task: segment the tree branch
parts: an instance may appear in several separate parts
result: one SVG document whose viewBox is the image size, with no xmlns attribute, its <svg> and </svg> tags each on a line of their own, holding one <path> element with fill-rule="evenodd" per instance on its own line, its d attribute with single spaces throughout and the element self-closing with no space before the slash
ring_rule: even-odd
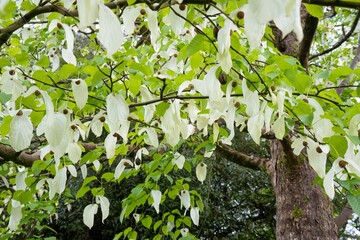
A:
<svg viewBox="0 0 360 240">
<path fill-rule="evenodd" d="M 351 1 L 333 0 L 302 0 L 303 3 L 318 5 L 323 6 L 331 6 L 338 7 L 355 8 L 359 8 L 360 6 L 360 2 L 356 1 Z"/>
<path fill-rule="evenodd" d="M 241 152 L 239 152 L 219 142 L 216 148 L 216 153 L 230 161 L 241 166 L 256 170 L 264 170 L 269 173 L 270 173 L 270 166 L 271 160 L 269 159 L 252 156 L 249 156 Z"/>
<path fill-rule="evenodd" d="M 349 203 L 348 202 L 342 211 L 334 220 L 338 229 L 339 229 L 346 224 L 348 220 L 352 215 L 354 212 L 351 207 Z"/>
<path fill-rule="evenodd" d="M 1 160 L 0 161 L 0 165 L 6 162 L 11 161 L 19 165 L 21 165 L 27 167 L 31 167 L 32 165 L 35 161 L 40 159 L 40 151 L 38 151 L 32 154 L 28 154 L 24 152 L 17 152 L 12 148 L 2 144 L 0 144 L 0 156 Z"/>
<path fill-rule="evenodd" d="M 31 154 L 24 152 L 25 151 L 20 152 L 16 152 L 13 148 L 0 143 L 0 165 L 9 161 L 11 161 L 15 163 L 16 164 L 21 165 L 27 167 L 31 167 L 33 163 L 37 160 L 40 160 L 40 150 L 38 150 Z M 88 152 L 95 149 L 99 146 L 102 146 L 98 144 L 88 143 L 80 143 L 84 148 L 86 153 L 87 152 Z"/>
<path fill-rule="evenodd" d="M 300 44 L 300 48 L 298 58 L 301 64 L 307 71 L 308 67 L 309 55 L 312 42 L 315 35 L 318 23 L 318 18 L 314 17 L 305 10 L 306 12 L 305 23 L 303 31 L 304 33 L 304 37 Z"/>
<path fill-rule="evenodd" d="M 330 48 L 325 50 L 322 52 L 314 55 L 309 58 L 309 60 L 311 60 L 315 58 L 326 54 L 329 53 L 339 47 L 351 36 L 355 29 L 357 25 L 358 21 L 360 17 L 360 10 L 359 10 L 356 16 L 351 28 L 349 32 L 334 45 Z"/>
</svg>

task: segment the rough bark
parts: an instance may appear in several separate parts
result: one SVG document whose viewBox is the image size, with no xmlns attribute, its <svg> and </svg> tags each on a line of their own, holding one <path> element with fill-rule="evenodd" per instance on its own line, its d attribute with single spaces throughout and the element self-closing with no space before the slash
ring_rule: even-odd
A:
<svg viewBox="0 0 360 240">
<path fill-rule="evenodd" d="M 337 227 L 334 221 L 332 211 L 332 206 L 331 202 L 322 190 L 319 185 L 312 186 L 315 178 L 316 174 L 309 164 L 306 158 L 300 159 L 289 159 L 291 156 L 285 153 L 289 149 L 284 149 L 285 145 L 278 140 L 271 140 L 271 150 L 273 165 L 273 170 L 272 181 L 274 188 L 277 206 L 276 219 L 276 238 L 280 240 L 298 239 L 296 240 L 325 239 L 329 240 L 337 238 Z"/>
</svg>

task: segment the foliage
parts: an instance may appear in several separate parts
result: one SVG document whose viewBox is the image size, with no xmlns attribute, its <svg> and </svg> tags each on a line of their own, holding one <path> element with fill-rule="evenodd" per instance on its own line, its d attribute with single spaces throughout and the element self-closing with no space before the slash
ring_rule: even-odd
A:
<svg viewBox="0 0 360 240">
<path fill-rule="evenodd" d="M 285 36 L 293 30 L 300 41 L 303 34 L 300 22 L 300 1 L 223 1 L 179 4 L 175 1 L 148 2 L 136 1 L 77 1 L 76 5 L 71 1 L 26 1 L 6 1 L 0 5 L 1 19 L 1 73 L 0 152 L 1 159 L 0 174 L 4 184 L 0 200 L 2 206 L 1 239 L 19 236 L 36 239 L 35 229 L 39 231 L 52 228 L 42 223 L 56 215 L 56 209 L 64 210 L 64 205 L 75 206 L 83 210 L 83 222 L 89 229 L 100 228 L 103 221 L 116 215 L 121 223 L 128 221 L 139 222 L 126 228 L 114 227 L 118 232 L 113 239 L 126 238 L 131 239 L 140 238 L 147 228 L 152 230 L 152 239 L 171 238 L 196 239 L 204 208 L 204 197 L 189 183 L 207 181 L 213 155 L 220 148 L 232 144 L 236 128 L 248 132 L 255 143 L 260 144 L 263 138 L 279 139 L 291 143 L 294 154 L 306 156 L 318 176 L 317 180 L 330 198 L 335 198 L 335 192 L 345 194 L 350 205 L 359 213 L 357 186 L 360 174 L 358 145 L 360 141 L 358 135 L 360 116 L 356 81 L 360 72 L 334 59 L 327 61 L 332 66 L 325 70 L 315 66 L 306 69 L 293 57 L 280 54 L 271 41 L 274 36 L 266 24 L 272 20 Z M 122 204 L 109 201 L 112 189 L 124 185 L 131 190 L 126 193 L 121 192 Z M 77 48 L 76 42 L 82 33 L 91 42 L 85 47 Z M 342 79 L 348 79 L 349 87 L 339 95 L 336 91 Z M 334 22 L 345 19 L 350 12 L 339 12 Z M 191 154 L 180 153 L 185 146 L 192 148 Z M 197 175 L 196 181 L 177 172 Z M 268 190 L 260 186 L 257 191 L 269 194 Z M 325 43 L 322 47 L 315 46 L 318 52 L 328 47 Z M 253 156 L 249 154 L 244 159 L 250 163 Z M 312 9 L 313 14 L 320 16 L 319 9 Z M 252 219 L 264 213 L 251 213 Z M 102 219 L 93 218 L 100 214 Z"/>
</svg>

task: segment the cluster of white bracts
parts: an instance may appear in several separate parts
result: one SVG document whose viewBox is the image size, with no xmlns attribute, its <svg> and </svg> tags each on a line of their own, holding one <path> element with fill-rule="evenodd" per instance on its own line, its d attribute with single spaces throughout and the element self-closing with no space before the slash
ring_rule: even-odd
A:
<svg viewBox="0 0 360 240">
<path fill-rule="evenodd" d="M 231 82 L 226 90 L 225 97 L 216 75 L 217 67 L 221 66 L 222 70 L 229 74 L 232 64 L 230 52 L 230 30 L 238 31 L 237 27 L 227 18 L 224 25 L 218 34 L 218 48 L 217 59 L 219 63 L 209 69 L 203 80 L 196 79 L 182 83 L 177 91 L 180 96 L 186 88 L 191 94 L 198 93 L 209 98 L 206 107 L 210 112 L 200 114 L 194 100 L 189 101 L 186 110 L 189 120 L 181 118 L 181 100 L 174 100 L 161 118 L 159 126 L 164 133 L 168 144 L 175 146 L 180 141 L 180 137 L 186 139 L 194 133 L 195 126 L 206 135 L 209 124 L 213 126 L 214 142 L 218 139 L 219 127 L 215 121 L 223 116 L 230 133 L 228 138 L 222 139 L 224 143 L 230 143 L 234 135 L 234 125 L 242 129 L 246 126 L 254 141 L 259 144 L 263 126 L 268 131 L 273 130 L 277 139 L 282 139 L 285 134 L 286 114 L 283 109 L 286 93 L 292 98 L 291 91 L 279 88 L 276 93 L 271 93 L 273 104 L 277 106 L 279 117 L 275 117 L 274 109 L 268 106 L 267 102 L 259 100 L 258 92 L 249 90 L 245 79 L 242 83 L 243 97 L 234 98 L 230 96 L 232 91 Z M 126 144 L 129 127 L 129 116 L 136 118 L 136 116 L 131 116 L 128 105 L 121 94 L 110 93 L 105 100 L 107 113 L 99 112 L 89 124 L 87 129 L 80 121 L 71 121 L 70 114 L 55 112 L 52 100 L 48 93 L 33 87 L 26 91 L 17 77 L 17 72 L 11 76 L 6 70 L 1 77 L 1 91 L 12 95 L 12 100 L 16 100 L 21 94 L 25 97 L 37 91 L 41 94 L 40 98 L 46 107 L 46 114 L 36 130 L 38 136 L 45 135 L 49 145 L 41 150 L 41 159 L 50 151 L 54 152 L 57 173 L 53 179 L 46 179 L 50 188 L 49 199 L 64 191 L 68 170 L 73 177 L 77 175 L 75 167 L 69 164 L 66 168 L 59 169 L 60 159 L 66 153 L 74 164 L 80 160 L 82 151 L 78 143 L 80 136 L 85 140 L 90 130 L 97 136 L 102 135 L 103 123 L 100 119 L 104 117 L 110 131 L 104 142 L 107 158 L 114 158 L 116 151 L 117 137 L 121 136 Z M 272 19 L 285 35 L 291 31 L 295 32 L 299 40 L 303 37 L 300 22 L 300 0 L 252 0 L 241 9 L 245 12 L 245 32 L 252 50 L 258 47 L 265 30 L 265 25 Z M 116 15 L 100 0 L 77 0 L 80 21 L 79 28 L 84 29 L 99 19 L 99 32 L 97 37 L 107 50 L 109 58 L 120 49 L 125 40 L 123 30 L 129 36 L 135 31 L 134 22 L 140 14 L 141 7 L 126 7 L 122 15 L 124 26 L 121 25 Z M 340 159 L 334 161 L 332 169 L 326 173 L 326 159 L 331 147 L 327 145 L 320 145 L 309 138 L 303 137 L 293 140 L 294 153 L 299 155 L 304 147 L 302 142 L 307 141 L 309 163 L 323 180 L 326 192 L 332 199 L 334 195 L 334 174 L 339 178 L 345 177 L 339 165 Z M 8 112 L 13 118 L 10 126 L 9 139 L 11 145 L 17 152 L 29 147 L 34 129 L 29 117 L 31 110 L 16 109 Z M 310 105 L 315 109 L 313 123 L 316 138 L 320 141 L 335 134 L 332 130 L 333 125 L 330 120 L 321 118 L 324 112 L 320 105 L 313 99 L 308 99 Z M 65 30 L 66 48 L 62 47 L 62 57 L 68 63 L 76 65 L 76 59 L 73 53 L 74 37 L 71 27 L 54 19 L 49 26 L 49 32 L 61 25 Z M 89 204 L 84 210 L 84 222 L 90 229 L 93 225 L 93 219 L 100 205 L 104 219 L 108 216 L 110 203 L 105 196 L 96 196 L 96 204 Z M 85 106 L 88 98 L 88 88 L 85 80 L 75 79 L 71 83 L 76 105 L 81 109 Z M 187 11 L 181 11 L 174 8 L 164 20 L 170 26 L 175 35 L 180 38 L 183 31 L 185 21 L 175 14 L 174 10 L 183 17 L 187 17 Z M 157 13 L 145 7 L 153 47 L 158 51 L 160 44 L 157 40 L 160 36 Z M 185 212 L 190 209 L 190 216 L 196 226 L 199 222 L 199 207 L 191 207 L 189 191 L 183 190 L 179 193 L 181 208 L 185 207 Z M 360 169 L 356 161 L 360 160 L 360 153 L 355 155 L 353 144 L 350 140 L 345 159 L 348 171 L 360 175 Z M 9 223 L 10 229 L 15 230 L 21 218 L 21 204 L 12 199 L 12 211 Z M 146 134 L 145 143 L 157 148 L 159 144 L 156 129 L 145 126 L 138 134 Z M 153 199 L 152 205 L 159 214 L 162 195 L 161 190 L 153 190 L 149 193 Z M 123 158 L 115 169 L 114 178 L 119 179 L 127 165 L 134 166 L 132 161 Z M 156 110 L 155 104 L 144 105 L 144 122 L 150 123 Z M 198 181 L 203 182 L 206 177 L 206 164 L 202 162 L 195 168 Z M 360 121 L 360 115 L 356 115 L 350 122 L 349 136 L 357 135 L 358 125 Z M 140 89 L 143 102 L 156 99 L 143 84 Z M 172 163 L 182 170 L 186 157 L 176 153 Z M 50 48 L 49 55 L 55 71 L 59 65 L 59 60 L 55 55 L 56 48 Z M 237 102 L 246 106 L 246 116 L 235 114 L 237 110 L 234 106 Z M 25 173 L 18 177 L 16 184 L 18 189 L 22 189 Z M 36 189 L 40 189 L 45 182 L 44 178 L 37 184 Z M 82 165 L 81 169 L 84 179 L 86 176 L 86 166 Z M 145 150 L 141 149 L 136 155 L 140 159 Z M 94 161 L 94 167 L 99 170 L 100 162 Z M 186 236 L 188 229 L 181 229 L 182 236 Z M 170 232 L 174 225 L 168 222 L 168 229 Z M 67 7 L 71 5 L 70 1 L 64 1 Z M 234 18 L 238 10 L 229 15 Z M 176 71 L 172 64 L 168 69 Z M 72 129 L 71 125 L 76 125 L 76 130 Z M 321 154 L 316 148 L 321 147 Z M 136 170 L 141 165 L 135 164 Z"/>
</svg>

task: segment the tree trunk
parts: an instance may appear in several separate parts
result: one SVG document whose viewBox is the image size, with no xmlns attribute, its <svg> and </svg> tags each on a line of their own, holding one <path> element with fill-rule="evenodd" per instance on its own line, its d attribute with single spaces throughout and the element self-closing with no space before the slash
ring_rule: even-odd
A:
<svg viewBox="0 0 360 240">
<path fill-rule="evenodd" d="M 331 201 L 317 183 L 313 188 L 313 182 L 316 176 L 316 174 L 309 164 L 305 157 L 300 158 L 292 155 L 292 150 L 290 146 L 278 140 L 271 140 L 271 150 L 273 166 L 272 167 L 272 181 L 274 188 L 276 199 L 277 208 L 276 217 L 276 238 L 281 240 L 298 239 L 296 240 L 324 239 L 328 240 L 337 239 L 337 228 L 333 217 Z"/>
</svg>

